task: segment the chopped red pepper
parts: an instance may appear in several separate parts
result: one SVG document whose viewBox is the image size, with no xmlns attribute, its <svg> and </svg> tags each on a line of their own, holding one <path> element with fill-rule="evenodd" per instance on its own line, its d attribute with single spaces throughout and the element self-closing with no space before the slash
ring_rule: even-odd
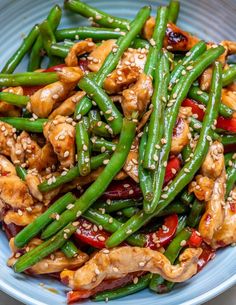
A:
<svg viewBox="0 0 236 305">
<path fill-rule="evenodd" d="M 192 233 L 188 241 L 189 242 L 187 242 L 190 247 L 196 247 L 196 248 L 201 246 L 203 240 L 199 233 L 194 229 L 192 229 Z"/>
<path fill-rule="evenodd" d="M 172 157 L 174 158 L 170 158 L 167 165 L 165 174 L 164 183 L 165 184 L 166 184 L 175 177 L 176 174 L 180 169 L 181 167 L 181 162 L 179 158 L 177 157 Z M 173 168 L 176 172 L 176 173 L 173 173 Z"/>
<path fill-rule="evenodd" d="M 96 225 L 94 225 L 90 222 L 82 218 L 80 218 L 80 224 L 79 222 L 78 228 L 75 234 L 76 239 L 83 242 L 84 243 L 99 249 L 105 248 L 105 243 L 108 238 L 111 235 L 104 230 L 100 230 Z"/>
<path fill-rule="evenodd" d="M 215 253 L 216 251 L 210 247 L 210 246 L 203 242 L 202 241 L 201 247 L 203 251 L 200 256 L 198 260 L 198 265 L 197 263 L 198 268 L 198 272 L 202 270 L 202 268 L 206 266 L 207 263 L 215 257 L 216 253 Z"/>
<path fill-rule="evenodd" d="M 86 299 L 102 291 L 112 290 L 113 289 L 122 287 L 130 283 L 135 279 L 133 278 L 139 277 L 145 273 L 143 272 L 134 272 L 136 273 L 132 273 L 128 274 L 124 277 L 116 279 L 110 280 L 106 280 L 101 283 L 95 288 L 91 290 L 87 290 L 71 291 L 67 294 L 67 301 L 69 304 L 81 300 Z"/>
<path fill-rule="evenodd" d="M 178 224 L 178 218 L 177 214 L 173 214 L 164 218 L 164 223 L 162 226 L 157 232 L 146 234 L 147 237 L 145 247 L 148 247 L 155 250 L 160 247 L 165 246 L 170 243 L 170 242 L 173 238 L 176 232 Z"/>
<path fill-rule="evenodd" d="M 217 124 L 216 127 L 224 130 L 232 132 L 236 132 L 236 118 L 227 118 L 220 116 L 219 116 L 217 120 Z M 188 98 L 183 101 L 182 106 L 187 107 L 191 107 L 192 109 L 192 113 L 198 115 L 198 120 L 201 121 L 203 120 L 204 116 L 204 110 L 199 107 L 201 104 L 191 99 Z"/>
</svg>

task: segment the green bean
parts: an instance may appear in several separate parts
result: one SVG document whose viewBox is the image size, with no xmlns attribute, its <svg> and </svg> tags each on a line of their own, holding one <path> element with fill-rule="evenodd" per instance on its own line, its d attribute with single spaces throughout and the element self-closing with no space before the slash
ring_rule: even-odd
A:
<svg viewBox="0 0 236 305">
<path fill-rule="evenodd" d="M 8 92 L 0 92 L 0 100 L 4 101 L 10 104 L 20 107 L 25 107 L 30 100 L 31 99 L 27 96 L 24 96 Z"/>
<path fill-rule="evenodd" d="M 105 209 L 105 212 L 108 213 L 116 212 L 128 207 L 132 207 L 141 206 L 142 204 L 143 203 L 139 200 L 129 199 L 122 199 L 120 200 L 116 200 L 110 201 L 112 200 L 102 201 L 98 201 L 92 206 L 96 209 Z"/>
<path fill-rule="evenodd" d="M 168 206 L 158 214 L 158 217 L 161 217 L 166 216 L 172 214 L 182 214 L 186 212 L 187 210 L 186 204 L 185 206 L 182 202 L 175 201 L 177 202 L 175 202 Z"/>
<path fill-rule="evenodd" d="M 141 138 L 141 139 L 139 147 L 139 151 L 138 170 L 139 180 L 140 188 L 141 188 L 144 200 L 143 204 L 144 208 L 145 211 L 148 207 L 149 202 L 153 199 L 153 193 L 152 178 L 151 173 L 147 170 L 143 168 L 143 161 L 145 153 L 145 149 L 147 144 L 147 132 L 146 127 Z"/>
<path fill-rule="evenodd" d="M 186 227 L 187 223 L 187 217 L 186 215 L 182 215 L 178 217 L 178 224 L 176 232 L 175 236 L 176 235 L 178 234 Z"/>
<path fill-rule="evenodd" d="M 46 121 L 47 123 L 47 119 L 37 119 L 33 121 L 32 120 L 27 118 L 11 117 L 0 117 L 0 121 L 6 122 L 14 127 L 18 130 L 28 131 L 38 133 L 42 133 L 43 131 L 43 126 Z"/>
<path fill-rule="evenodd" d="M 227 70 L 224 70 L 224 72 L 222 76 L 222 86 L 225 87 L 229 85 L 235 81 L 236 79 L 236 65 L 234 65 L 230 66 Z"/>
<path fill-rule="evenodd" d="M 92 103 L 90 99 L 86 96 L 84 96 L 80 101 L 80 102 L 76 104 L 75 112 L 74 114 L 74 118 L 77 119 L 82 116 L 87 114 L 91 109 L 92 107 Z"/>
<path fill-rule="evenodd" d="M 163 136 L 164 111 L 166 106 L 167 96 L 167 89 L 169 81 L 169 65 L 168 54 L 164 51 L 161 56 L 158 66 L 156 70 L 154 80 L 155 78 L 154 92 L 152 97 L 152 101 L 153 109 L 150 119 L 148 130 L 148 138 L 146 146 L 144 159 L 143 163 L 143 167 L 150 170 L 155 170 L 158 164 L 161 140 Z M 150 213 L 154 210 L 154 206 L 151 202 L 151 205 L 147 206 L 145 211 Z M 155 193 L 162 191 L 156 188 L 157 186 L 154 181 L 154 185 Z"/>
<path fill-rule="evenodd" d="M 207 105 L 209 99 L 209 95 L 205 92 L 201 91 L 199 87 L 191 87 L 188 94 L 189 97 L 205 105 Z M 222 103 L 221 102 L 219 112 L 222 116 L 227 117 L 232 117 L 232 116 L 234 112 L 232 109 Z"/>
<path fill-rule="evenodd" d="M 83 120 L 82 120 L 76 124 L 76 135 L 77 155 L 77 160 L 78 164 L 79 172 L 81 176 L 85 176 L 89 174 L 91 170 L 90 161 L 91 163 L 90 152 L 90 148 L 89 135 Z"/>
<path fill-rule="evenodd" d="M 45 49 L 48 56 L 50 58 L 52 57 L 51 50 L 51 45 L 52 43 L 56 43 L 56 40 L 51 26 L 48 20 L 46 20 L 42 22 L 39 27 L 41 36 L 42 37 L 43 45 L 44 49 Z"/>
<path fill-rule="evenodd" d="M 75 205 L 71 210 L 68 210 L 62 214 L 59 220 L 54 222 L 46 228 L 41 238 L 47 238 L 51 236 L 61 228 L 63 228 L 66 224 L 80 216 L 83 213 L 101 196 L 108 186 L 113 179 L 121 169 L 125 162 L 135 136 L 135 131 L 136 127 L 134 122 L 124 119 L 120 137 L 116 150 L 108 163 L 101 174 L 98 177 L 95 182 L 89 186 L 79 199 L 76 200 Z"/>
<path fill-rule="evenodd" d="M 93 301 L 106 301 L 124 297 L 135 293 L 140 291 L 143 290 L 148 287 L 151 278 L 151 274 L 149 273 L 139 278 L 137 283 L 132 283 L 120 288 L 117 288 L 109 291 L 105 291 L 98 293 L 94 296 L 92 298 Z"/>
<path fill-rule="evenodd" d="M 228 153 L 224 155 L 224 159 L 225 165 L 226 167 L 230 165 L 229 164 L 231 160 L 233 157 L 234 153 Z"/>
<path fill-rule="evenodd" d="M 117 108 L 111 99 L 105 92 L 102 88 L 101 88 L 92 80 L 88 77 L 84 76 L 79 82 L 79 87 L 87 93 L 89 97 L 93 99 L 104 114 L 104 116 L 106 120 L 110 126 L 112 130 L 114 135 L 115 135 L 119 134 L 122 127 L 122 115 Z"/>
<path fill-rule="evenodd" d="M 109 247 L 113 247 L 118 245 L 129 236 L 128 232 L 135 232 L 139 229 L 151 219 L 156 216 L 172 202 L 177 195 L 193 178 L 196 173 L 199 169 L 202 163 L 202 161 L 206 156 L 209 148 L 210 140 L 211 127 L 217 117 L 220 103 L 221 91 L 221 65 L 218 63 L 215 64 L 216 67 L 213 72 L 212 83 L 209 102 L 206 110 L 200 135 L 198 142 L 192 157 L 190 161 L 183 166 L 183 167 L 178 173 L 170 185 L 165 193 L 165 198 L 162 197 L 159 202 L 155 211 L 151 214 L 146 214 L 142 211 L 141 211 L 132 217 L 107 240 L 106 245 Z M 215 57 L 218 58 L 219 56 Z"/>
<path fill-rule="evenodd" d="M 188 161 L 185 161 L 189 159 L 192 152 L 192 148 L 191 148 L 190 144 L 187 144 L 183 149 L 181 153 L 182 153 L 182 157 L 185 163 L 186 162 Z"/>
<path fill-rule="evenodd" d="M 40 68 L 42 57 L 43 45 L 43 41 L 41 35 L 39 35 L 32 48 L 30 54 L 30 56 L 28 64 L 28 71 L 35 71 L 35 70 Z M 60 22 L 62 12 L 60 6 L 56 5 L 50 10 L 48 17 L 47 18 L 47 19 L 49 23 L 53 30 L 54 31 L 55 31 Z"/>
<path fill-rule="evenodd" d="M 126 208 L 125 208 L 121 211 L 124 216 L 128 218 L 132 217 L 134 215 L 139 211 L 141 210 L 136 207 L 128 207 Z"/>
<path fill-rule="evenodd" d="M 102 86 L 104 81 L 109 73 L 111 73 L 116 67 L 120 59 L 124 52 L 131 44 L 134 39 L 140 32 L 143 26 L 150 14 L 150 7 L 143 7 L 138 13 L 135 18 L 131 23 L 129 32 L 125 36 L 121 36 L 116 42 L 117 48 L 116 52 L 111 52 L 106 58 L 103 64 L 96 75 L 94 79 L 98 86 Z M 76 106 L 74 117 L 76 118 L 79 114 L 83 115 L 82 110 L 86 109 L 91 109 L 92 104 L 89 98 L 85 96 Z"/>
<path fill-rule="evenodd" d="M 61 197 L 52 204 L 43 214 L 38 217 L 31 223 L 22 230 L 15 236 L 14 243 L 16 247 L 21 248 L 25 246 L 31 239 L 39 234 L 46 226 L 52 222 L 54 217 L 55 217 L 64 211 L 69 204 L 73 204 L 74 203 L 76 199 L 74 195 L 73 194 L 69 192 Z"/>
<path fill-rule="evenodd" d="M 79 27 L 73 28 L 61 29 L 56 31 L 55 34 L 57 41 L 62 41 L 65 39 L 85 39 L 89 37 L 96 41 L 99 41 L 111 39 L 115 39 L 119 38 L 122 34 L 122 33 L 118 31 L 114 31 L 114 29 L 107 28 L 93 27 L 89 26 L 91 27 Z"/>
<path fill-rule="evenodd" d="M 156 18 L 155 25 L 152 37 L 152 43 L 150 46 L 145 65 L 144 69 L 144 73 L 152 77 L 154 76 L 154 73 L 157 66 L 157 62 L 160 57 L 160 54 L 162 47 L 165 35 L 167 24 L 168 15 L 168 11 L 167 7 L 160 7 L 159 9 L 158 7 Z"/>
<path fill-rule="evenodd" d="M 236 136 L 232 136 L 226 135 L 224 136 L 222 136 L 221 139 L 221 143 L 224 145 L 229 145 L 236 144 Z"/>
<path fill-rule="evenodd" d="M 17 165 L 15 168 L 16 170 L 17 176 L 20 177 L 24 182 L 27 174 L 27 171 L 22 167 Z"/>
<path fill-rule="evenodd" d="M 165 256 L 167 257 L 171 264 L 173 264 L 179 255 L 180 251 L 182 250 L 183 246 L 181 246 L 182 242 L 183 241 L 187 241 L 191 235 L 191 232 L 185 229 L 183 229 L 183 230 L 179 232 L 169 245 L 164 253 Z M 150 283 L 149 288 L 154 291 L 158 290 L 157 289 L 157 286 L 161 284 L 165 281 L 164 278 L 159 275 L 153 275 L 152 279 Z"/>
<path fill-rule="evenodd" d="M 38 25 L 35 25 L 31 30 L 29 34 L 25 37 L 22 43 L 15 53 L 12 55 L 3 68 L 1 72 L 2 73 L 13 73 L 16 68 L 19 64 L 25 55 L 30 49 L 34 42 L 37 38 L 39 34 L 39 29 Z"/>
<path fill-rule="evenodd" d="M 173 282 L 172 282 L 165 280 L 162 284 L 157 286 L 156 291 L 158 294 L 167 293 L 171 291 L 175 285 L 177 283 Z"/>
<path fill-rule="evenodd" d="M 192 203 L 195 197 L 193 193 L 189 193 L 187 189 L 182 192 L 184 193 L 182 193 L 180 198 L 183 203 L 188 206 L 189 205 Z"/>
<path fill-rule="evenodd" d="M 50 47 L 51 51 L 51 54 L 62 58 L 65 58 L 69 52 L 70 48 L 69 46 L 68 48 L 68 46 L 56 43 L 52 43 Z"/>
<path fill-rule="evenodd" d="M 92 139 L 91 137 L 92 146 L 92 150 L 94 151 L 103 152 L 105 151 L 114 152 L 116 148 L 116 143 L 111 142 L 106 140 L 102 138 L 93 137 Z"/>
<path fill-rule="evenodd" d="M 142 48 L 149 49 L 150 47 L 150 45 L 148 41 L 140 38 L 135 38 L 131 44 L 132 47 L 136 49 Z"/>
<path fill-rule="evenodd" d="M 194 59 L 195 60 L 206 51 L 206 44 L 204 41 L 200 41 L 195 45 L 191 48 L 191 49 L 186 55 L 181 62 L 176 65 L 174 69 L 171 73 L 170 78 L 170 87 L 171 87 L 178 82 L 182 75 L 182 73 L 188 66 L 191 67 L 191 63 Z"/>
<path fill-rule="evenodd" d="M 111 136 L 113 132 L 110 126 L 102 121 L 101 122 L 101 117 L 98 111 L 96 110 L 92 110 L 89 112 L 90 128 L 92 133 L 99 136 L 106 137 L 111 137 Z"/>
<path fill-rule="evenodd" d="M 63 246 L 66 242 L 69 237 L 76 231 L 77 227 L 72 225 L 73 224 L 68 224 L 65 228 L 60 231 L 54 236 L 48 240 L 44 242 L 35 248 L 26 253 L 17 260 L 13 267 L 14 271 L 18 273 L 22 272 L 34 265 L 49 255 Z"/>
<path fill-rule="evenodd" d="M 51 72 L 44 73 L 34 72 L 24 72 L 26 73 L 8 74 L 0 74 L 0 88 L 2 87 L 23 86 L 24 86 L 45 85 L 50 84 L 59 80 L 57 73 Z"/>
<path fill-rule="evenodd" d="M 204 208 L 204 202 L 202 202 L 197 199 L 195 199 L 192 205 L 192 207 L 189 215 L 187 221 L 187 225 L 193 228 L 197 226 L 199 222 L 201 215 L 202 212 Z"/>
<path fill-rule="evenodd" d="M 67 258 L 73 258 L 77 256 L 78 254 L 78 250 L 76 246 L 73 242 L 69 240 L 70 241 L 68 241 L 61 247 L 61 251 L 64 253 Z"/>
<path fill-rule="evenodd" d="M 95 210 L 90 208 L 84 213 L 83 217 L 99 226 L 100 224 L 106 231 L 114 233 L 122 224 L 121 222 L 107 214 L 103 214 L 98 211 Z M 137 233 L 128 237 L 127 241 L 130 245 L 142 247 L 144 246 L 146 241 L 146 237 L 145 235 Z"/>
<path fill-rule="evenodd" d="M 229 165 L 226 171 L 227 175 L 226 192 L 225 198 L 227 198 L 229 195 L 235 184 L 236 180 L 236 159 L 233 157 L 231 162 L 229 162 Z"/>
<path fill-rule="evenodd" d="M 171 0 L 169 6 L 168 5 L 169 11 L 168 18 L 168 22 L 176 23 L 178 18 L 179 13 L 180 5 L 179 1 L 173 0 Z"/>
<path fill-rule="evenodd" d="M 66 0 L 65 3 L 65 8 L 68 9 L 85 17 L 90 18 L 98 24 L 105 27 L 110 28 L 114 28 L 125 29 L 125 30 L 129 29 L 130 24 L 128 20 L 110 15 L 89 5 L 78 0 Z M 91 36 L 86 36 L 89 37 Z"/>
<path fill-rule="evenodd" d="M 79 169 L 77 166 L 72 168 L 64 175 L 57 176 L 55 181 L 49 184 L 48 185 L 48 181 L 45 181 L 40 184 L 39 185 L 38 187 L 41 192 L 48 192 L 75 179 L 75 178 L 79 176 Z M 93 170 L 97 168 L 102 165 L 105 160 L 109 159 L 110 156 L 109 153 L 105 153 L 92 157 L 91 158 L 91 169 Z"/>
</svg>

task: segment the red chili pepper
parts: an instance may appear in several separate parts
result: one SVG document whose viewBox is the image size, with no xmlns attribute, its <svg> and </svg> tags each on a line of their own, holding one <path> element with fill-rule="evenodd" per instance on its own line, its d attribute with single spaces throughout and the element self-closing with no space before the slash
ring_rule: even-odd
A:
<svg viewBox="0 0 236 305">
<path fill-rule="evenodd" d="M 87 290 L 71 291 L 67 294 L 67 301 L 69 304 L 84 299 L 86 299 L 102 291 L 112 290 L 113 289 L 122 287 L 130 283 L 134 280 L 135 277 L 139 277 L 145 273 L 143 272 L 134 272 L 136 273 L 132 273 L 128 274 L 124 277 L 116 279 L 110 280 L 106 280 L 104 281 L 95 288 L 91 290 Z"/>
<path fill-rule="evenodd" d="M 181 162 L 179 158 L 177 157 L 172 157 L 174 158 L 170 158 L 167 165 L 165 174 L 164 183 L 165 184 L 166 184 L 175 177 L 176 174 L 180 169 L 181 167 Z M 173 168 L 176 172 L 176 173 L 173 173 Z"/>
<path fill-rule="evenodd" d="M 178 224 L 178 218 L 177 214 L 173 214 L 169 216 L 168 216 L 164 219 L 164 223 L 162 227 L 156 232 L 147 234 L 147 238 L 145 246 L 155 250 L 156 249 L 160 247 L 165 246 L 170 243 L 170 242 L 173 238 L 176 232 Z"/>
<path fill-rule="evenodd" d="M 94 225 L 90 222 L 82 218 L 80 218 L 80 222 L 78 226 L 78 228 L 75 234 L 74 234 L 77 240 L 81 241 L 86 244 L 90 245 L 96 248 L 101 249 L 106 247 L 105 244 L 106 241 L 109 237 L 111 235 L 104 230 L 100 230 L 96 225 Z"/>
<path fill-rule="evenodd" d="M 203 240 L 201 236 L 199 234 L 195 229 L 192 229 L 192 233 L 187 243 L 190 247 L 196 247 L 196 248 L 201 246 Z"/>
<path fill-rule="evenodd" d="M 227 118 L 220 116 L 219 116 L 217 120 L 217 124 L 216 126 L 217 128 L 232 132 L 236 132 L 236 118 Z M 183 101 L 182 106 L 187 107 L 191 107 L 192 109 L 193 114 L 197 114 L 198 116 L 198 120 L 201 121 L 203 120 L 204 115 L 204 111 L 198 106 L 202 105 L 191 99 L 188 98 Z"/>
<path fill-rule="evenodd" d="M 198 265 L 197 263 L 198 268 L 198 272 L 202 270 L 202 268 L 206 266 L 207 263 L 215 257 L 216 253 L 215 253 L 216 251 L 206 244 L 207 243 L 202 242 L 201 247 L 203 251 L 200 256 L 198 260 Z"/>
</svg>

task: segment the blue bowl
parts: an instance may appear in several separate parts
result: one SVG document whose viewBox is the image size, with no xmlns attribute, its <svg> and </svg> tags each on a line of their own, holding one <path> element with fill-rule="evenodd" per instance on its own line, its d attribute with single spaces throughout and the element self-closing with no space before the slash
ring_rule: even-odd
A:
<svg viewBox="0 0 236 305">
<path fill-rule="evenodd" d="M 171 293 L 163 295 L 156 295 L 147 290 L 119 300 L 111 301 L 110 304 L 119 305 L 134 305 L 138 302 L 139 305 L 149 304 L 172 305 L 188 305 L 201 304 L 221 293 L 236 283 L 236 248 L 230 247 L 217 252 L 216 258 L 207 265 L 204 270 L 185 283 L 178 284 Z M 235 0 L 190 0 L 182 0 L 181 11 L 179 21 L 180 26 L 204 39 L 218 42 L 224 39 L 236 40 L 235 16 L 236 6 Z M 66 304 L 66 300 L 65 293 L 68 289 L 56 280 L 46 279 L 45 277 L 37 278 L 16 274 L 5 265 L 10 253 L 7 240 L 3 232 L 0 232 L 0 289 L 26 304 L 33 305 L 39 305 Z M 57 3 L 62 5 L 62 0 L 0 0 L 0 26 L 1 30 L 0 41 L 0 52 L 1 56 L 0 63 L 0 69 L 20 43 L 23 34 L 28 32 L 34 23 L 38 23 L 44 19 L 52 5 Z M 157 0 L 121 0 L 112 2 L 109 0 L 87 0 L 88 3 L 108 12 L 108 13 L 128 18 L 133 18 L 138 9 L 145 4 L 152 5 L 154 12 L 157 5 L 168 2 Z M 66 27 L 80 25 L 84 25 L 88 22 L 83 18 L 65 11 L 63 14 L 62 27 Z M 25 71 L 26 65 L 26 60 L 18 67 L 18 71 Z M 82 304 L 89 304 L 92 302 L 89 301 Z M 54 288 L 53 293 L 51 288 Z"/>
</svg>

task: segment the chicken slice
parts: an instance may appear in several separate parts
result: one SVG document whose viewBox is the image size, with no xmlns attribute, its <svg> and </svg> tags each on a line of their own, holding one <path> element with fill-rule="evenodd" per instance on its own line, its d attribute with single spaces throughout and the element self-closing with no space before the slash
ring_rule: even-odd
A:
<svg viewBox="0 0 236 305">
<path fill-rule="evenodd" d="M 137 132 L 139 132 L 146 124 L 150 117 L 152 113 L 152 109 L 149 109 L 148 111 L 144 113 L 144 114 L 141 118 L 141 119 L 138 124 L 137 128 Z"/>
<path fill-rule="evenodd" d="M 39 117 L 43 118 L 47 118 L 48 116 L 56 106 L 66 99 L 69 94 L 75 87 L 78 82 L 83 75 L 83 73 L 81 69 L 77 67 L 68 67 L 63 69 L 57 73 L 59 75 L 60 81 L 55 82 L 44 87 L 33 94 L 30 98 L 30 102 L 27 106 L 28 110 L 34 113 Z"/>
<path fill-rule="evenodd" d="M 202 200 L 206 201 L 210 200 L 212 193 L 214 185 L 214 180 L 211 179 L 206 176 L 198 175 L 195 178 L 195 180 L 191 182 L 188 188 L 189 193 L 191 193 L 193 192 L 195 196 L 196 196 L 198 200 L 202 201 Z"/>
<path fill-rule="evenodd" d="M 162 253 L 146 248 L 124 246 L 112 249 L 109 252 L 102 250 L 97 253 L 82 267 L 76 271 L 63 271 L 61 274 L 61 280 L 74 290 L 83 290 L 92 289 L 96 287 L 104 280 L 118 278 L 130 273 L 140 271 L 144 271 L 151 272 L 155 274 L 159 274 L 167 280 L 175 282 L 181 282 L 186 280 L 193 276 L 197 271 L 197 261 L 202 251 L 199 247 L 198 249 L 188 248 L 181 254 L 179 259 L 180 263 L 176 265 L 171 265 L 169 261 Z"/>
<path fill-rule="evenodd" d="M 75 129 L 72 125 L 73 119 L 62 116 L 57 116 L 54 120 L 47 122 L 44 127 L 43 132 L 45 137 L 51 144 L 57 156 L 62 168 L 68 168 L 74 165 L 75 157 Z"/>
<path fill-rule="evenodd" d="M 12 105 L 4 101 L 0 101 L 0 114 L 1 116 L 14 117 L 19 117 L 21 114 L 21 109 L 18 107 L 14 105 Z M 6 92 L 13 93 L 19 95 L 23 95 L 23 88 L 19 86 L 17 87 L 10 87 L 2 90 L 2 92 Z"/>
<path fill-rule="evenodd" d="M 15 167 L 5 156 L 1 155 L 0 156 L 0 176 L 7 176 L 16 175 L 16 172 Z"/>
<path fill-rule="evenodd" d="M 188 122 L 187 121 L 187 120 L 180 117 L 178 117 L 176 125 L 173 132 L 171 146 L 171 152 L 176 155 L 180 153 L 185 146 L 190 142 L 191 136 L 191 135 Z"/>
<path fill-rule="evenodd" d="M 112 50 L 114 46 L 115 49 L 116 44 L 116 40 L 112 39 L 108 40 L 106 40 L 104 41 L 91 52 L 88 58 L 89 62 L 88 67 L 92 72 L 97 72 L 101 67 L 106 58 Z"/>
<path fill-rule="evenodd" d="M 187 51 L 191 49 L 199 40 L 198 38 L 185 31 L 184 31 L 172 23 L 168 23 L 167 26 L 164 42 L 164 47 L 170 49 L 172 50 L 170 51 Z M 154 17 L 150 17 L 145 24 L 145 25 L 143 29 L 143 35 L 146 39 L 150 40 L 152 37 L 155 25 L 155 19 Z"/>
<path fill-rule="evenodd" d="M 220 176 L 224 167 L 224 157 L 223 152 L 224 154 L 224 149 L 222 144 L 216 141 L 210 146 L 210 147 L 207 155 L 201 167 L 201 172 L 203 175 L 213 179 L 215 179 Z"/>
<path fill-rule="evenodd" d="M 199 231 L 201 235 L 206 243 L 211 244 L 211 242 L 215 233 L 219 230 L 223 223 L 224 219 L 224 207 L 223 209 L 224 203 L 226 178 L 225 167 L 219 177 L 215 180 L 213 189 L 212 194 L 210 200 L 206 202 L 206 209 L 200 221 L 199 227 Z"/>
<path fill-rule="evenodd" d="M 133 113 L 137 113 L 140 116 L 142 116 L 146 110 L 148 105 L 149 105 L 153 92 L 152 79 L 148 76 L 143 73 L 141 73 L 136 83 L 130 87 L 130 88 L 123 91 L 122 94 L 123 98 L 121 104 L 124 114 L 126 117 L 131 118 Z"/>
<path fill-rule="evenodd" d="M 93 40 L 89 38 L 82 41 L 80 41 L 74 44 L 70 49 L 68 54 L 65 59 L 65 61 L 66 65 L 70 67 L 74 67 L 78 66 L 79 62 L 77 57 L 83 55 L 83 54 L 92 52 L 96 47 L 95 43 L 92 41 Z"/>
<path fill-rule="evenodd" d="M 4 122 L 1 122 L 0 120 L 0 153 L 6 156 L 10 156 L 12 160 L 13 159 L 15 158 L 15 152 L 14 150 L 17 136 L 16 135 L 16 129 L 14 128 L 10 125 Z"/>
<path fill-rule="evenodd" d="M 14 175 L 10 176 L 4 176 L 6 177 L 1 176 L 0 179 L 0 199 L 4 204 L 9 206 L 15 209 L 18 209 L 30 207 L 34 204 L 34 200 L 30 194 L 27 185 L 17 176 L 12 176 Z"/>
<path fill-rule="evenodd" d="M 232 91 L 227 88 L 223 88 L 222 91 L 222 103 L 235 111 L 236 111 L 236 91 Z"/>
<path fill-rule="evenodd" d="M 117 67 L 119 69 L 123 68 L 128 66 L 129 67 L 133 68 L 134 67 L 138 68 L 139 72 L 142 73 L 144 69 L 148 52 L 148 50 L 144 48 L 143 49 L 139 49 L 127 48 L 129 49 L 125 51 Z"/>
<path fill-rule="evenodd" d="M 64 116 L 69 116 L 73 114 L 75 110 L 76 104 L 80 102 L 80 100 L 84 97 L 85 93 L 86 92 L 81 91 L 77 91 L 79 92 L 76 92 L 71 96 L 68 98 L 63 102 L 50 114 L 49 119 L 53 119 L 57 116 L 59 115 Z"/>
<path fill-rule="evenodd" d="M 192 108 L 190 107 L 180 107 L 179 113 L 178 116 L 183 119 L 187 119 L 192 116 Z"/>
<path fill-rule="evenodd" d="M 136 81 L 138 78 L 140 73 L 138 67 L 123 66 L 123 67 L 114 70 L 106 79 L 103 86 L 106 91 L 110 94 L 115 94 L 120 92 Z"/>
<path fill-rule="evenodd" d="M 224 247 L 228 245 L 232 244 L 236 242 L 236 186 L 231 192 L 224 206 L 224 213 L 225 215 L 223 223 L 219 229 L 214 235 L 213 239 L 211 242 L 211 246 L 215 249 L 220 247 Z"/>
<path fill-rule="evenodd" d="M 54 253 L 50 255 L 50 257 L 45 258 L 39 262 L 28 269 L 27 269 L 26 273 L 37 275 L 42 274 L 48 274 L 60 272 L 66 269 L 72 270 L 77 268 L 84 264 L 88 259 L 89 258 L 87 254 L 79 250 L 77 255 L 75 257 L 71 258 L 67 258 L 61 251 L 57 251 Z M 14 239 L 10 239 L 10 246 L 13 253 L 11 258 L 8 261 L 8 266 L 12 267 L 18 259 L 15 256 L 17 252 L 17 250 L 14 246 Z M 43 242 L 39 239 L 35 238 L 23 249 L 26 250 L 30 250 L 41 244 Z"/>
<path fill-rule="evenodd" d="M 3 219 L 4 223 L 5 223 L 8 225 L 12 223 L 18 226 L 26 226 L 31 223 L 37 218 L 44 212 L 44 208 L 42 204 L 37 204 L 37 205 L 30 207 L 20 211 L 8 210 L 4 216 Z"/>
<path fill-rule="evenodd" d="M 138 169 L 138 156 L 139 158 L 138 149 L 139 143 L 138 139 L 135 139 L 132 146 L 130 151 L 128 155 L 124 166 L 123 169 L 134 181 L 138 183 L 139 182 Z"/>
</svg>

